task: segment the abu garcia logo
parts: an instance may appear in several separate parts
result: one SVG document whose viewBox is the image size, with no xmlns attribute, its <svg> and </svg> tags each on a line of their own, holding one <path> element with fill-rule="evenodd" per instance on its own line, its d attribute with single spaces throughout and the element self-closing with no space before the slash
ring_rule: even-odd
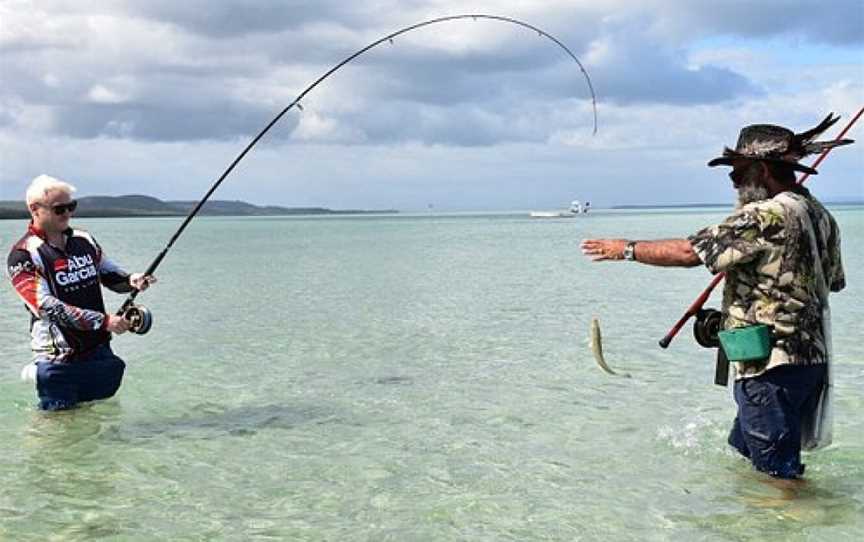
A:
<svg viewBox="0 0 864 542">
<path fill-rule="evenodd" d="M 86 255 L 82 256 L 72 256 L 67 260 L 65 260 L 65 266 L 58 260 L 55 264 L 55 270 L 57 270 L 55 277 L 58 284 L 65 286 L 75 284 L 83 280 L 96 277 L 97 271 L 93 259 L 91 255 Z M 66 270 L 60 270 L 63 266 Z"/>
</svg>

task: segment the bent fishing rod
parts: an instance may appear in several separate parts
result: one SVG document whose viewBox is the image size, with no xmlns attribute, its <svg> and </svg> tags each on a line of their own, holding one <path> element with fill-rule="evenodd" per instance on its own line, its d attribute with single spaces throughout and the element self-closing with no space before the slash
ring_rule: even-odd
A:
<svg viewBox="0 0 864 542">
<path fill-rule="evenodd" d="M 715 275 L 711 282 L 706 288 L 696 299 L 677 322 L 673 326 L 665 336 L 658 342 L 661 348 L 667 348 L 671 342 L 680 330 L 691 317 L 697 316 L 715 288 L 722 281 L 725 276 L 725 271 Z M 862 107 L 839 134 L 836 137 L 834 141 L 840 141 L 864 113 L 864 107 Z M 820 165 L 834 147 L 828 147 L 821 153 L 810 167 L 814 169 Z M 795 183 L 799 185 L 803 184 L 809 177 L 811 173 L 807 172 Z"/>
<path fill-rule="evenodd" d="M 468 19 L 476 20 L 481 19 L 502 22 L 517 25 L 534 31 L 541 37 L 547 38 L 557 45 L 571 58 L 576 62 L 586 81 L 591 97 L 593 116 L 593 134 L 597 132 L 596 96 L 589 76 L 582 63 L 564 43 L 549 33 L 533 25 L 514 18 L 484 14 L 461 14 L 430 19 L 402 28 L 379 39 L 356 51 L 335 65 L 302 91 L 295 99 L 272 119 L 251 141 L 230 164 L 189 213 L 163 249 L 150 264 L 145 272 L 145 276 L 152 275 L 185 229 L 211 196 L 237 165 L 258 142 L 288 111 L 295 107 L 302 111 L 301 100 L 318 85 L 345 65 L 368 51 L 385 42 L 392 44 L 395 37 L 420 28 L 449 21 Z M 141 290 L 133 289 L 116 314 L 124 317 L 131 322 L 130 330 L 137 334 L 147 333 L 152 325 L 152 314 L 146 307 L 133 303 Z"/>
</svg>

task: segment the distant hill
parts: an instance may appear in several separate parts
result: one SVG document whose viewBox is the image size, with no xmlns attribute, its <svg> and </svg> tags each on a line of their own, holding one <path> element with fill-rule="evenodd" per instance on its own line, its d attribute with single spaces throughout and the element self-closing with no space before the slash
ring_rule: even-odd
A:
<svg viewBox="0 0 864 542">
<path fill-rule="evenodd" d="M 79 205 L 74 216 L 81 217 L 142 217 L 165 216 L 186 216 L 198 202 L 194 201 L 163 201 L 153 197 L 144 195 L 127 195 L 123 196 L 89 196 L 78 198 Z M 335 210 L 319 207 L 301 207 L 259 206 L 241 201 L 210 200 L 200 210 L 200 215 L 236 216 L 324 215 L 386 213 L 397 213 L 397 210 Z M 20 219 L 29 217 L 23 201 L 0 201 L 0 219 Z"/>
</svg>

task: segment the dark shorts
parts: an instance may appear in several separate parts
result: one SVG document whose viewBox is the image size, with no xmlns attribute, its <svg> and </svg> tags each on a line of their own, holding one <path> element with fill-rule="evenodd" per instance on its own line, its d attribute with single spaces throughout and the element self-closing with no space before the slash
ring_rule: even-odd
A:
<svg viewBox="0 0 864 542">
<path fill-rule="evenodd" d="M 805 471 L 800 459 L 802 420 L 815 409 L 826 375 L 826 366 L 821 364 L 806 366 L 783 366 L 772 369 L 757 377 L 737 380 L 734 385 L 734 398 L 739 407 L 729 438 L 729 443 L 752 462 L 755 468 L 777 478 L 797 478 Z"/>
<path fill-rule="evenodd" d="M 39 399 L 39 409 L 44 410 L 63 410 L 73 408 L 79 403 L 89 401 L 108 398 L 114 395 L 120 386 L 125 368 L 125 363 L 113 353 L 108 345 L 103 345 L 78 357 L 73 361 L 61 363 L 52 363 L 37 360 L 37 392 Z"/>
</svg>

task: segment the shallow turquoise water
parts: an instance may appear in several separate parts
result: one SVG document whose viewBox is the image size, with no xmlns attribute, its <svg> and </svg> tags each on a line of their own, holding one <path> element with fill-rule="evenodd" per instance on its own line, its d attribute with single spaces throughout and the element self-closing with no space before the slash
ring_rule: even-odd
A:
<svg viewBox="0 0 864 542">
<path fill-rule="evenodd" d="M 862 318 L 864 210 L 835 209 L 843 232 L 848 289 L 833 298 L 837 398 L 834 446 L 807 457 L 809 484 L 795 499 L 787 499 L 728 450 L 724 438 L 735 409 L 728 390 L 713 385 L 713 355 L 693 344 L 688 326 L 668 351 L 656 343 L 711 279 L 704 269 L 673 270 L 623 264 L 590 264 L 577 250 L 585 236 L 677 237 L 721 219 L 719 211 L 597 213 L 573 220 L 530 220 L 524 215 L 395 216 L 314 218 L 196 219 L 159 268 L 160 284 L 138 298 L 155 313 L 154 329 L 146 336 L 123 335 L 114 341 L 115 351 L 129 363 L 124 384 L 117 398 L 56 416 L 35 412 L 32 386 L 18 381 L 18 372 L 27 359 L 27 316 L 7 283 L 0 295 L 0 540 L 765 540 L 857 540 L 864 535 L 864 346 L 859 338 Z M 128 269 L 144 269 L 180 222 L 175 219 L 78 220 Z M 586 340 L 592 316 L 600 317 L 608 363 L 633 375 L 629 380 L 606 375 L 594 363 Z M 23 222 L 1 221 L 0 239 L 7 248 L 23 231 Z M 123 298 L 108 293 L 109 306 L 117 307 Z"/>
</svg>

